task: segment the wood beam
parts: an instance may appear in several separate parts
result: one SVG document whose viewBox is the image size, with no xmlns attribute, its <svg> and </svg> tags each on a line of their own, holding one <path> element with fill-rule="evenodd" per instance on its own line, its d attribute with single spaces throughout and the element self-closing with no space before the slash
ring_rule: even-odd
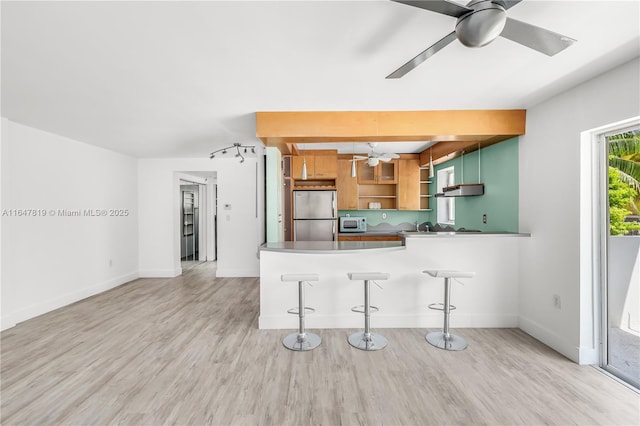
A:
<svg viewBox="0 0 640 426">
<path fill-rule="evenodd" d="M 284 154 L 291 153 L 291 144 L 300 143 L 344 142 L 385 142 L 404 141 L 477 142 L 505 140 L 525 133 L 526 110 L 453 110 L 449 111 L 322 111 L 300 112 L 256 112 L 256 134 L 266 146 L 276 146 Z"/>
</svg>

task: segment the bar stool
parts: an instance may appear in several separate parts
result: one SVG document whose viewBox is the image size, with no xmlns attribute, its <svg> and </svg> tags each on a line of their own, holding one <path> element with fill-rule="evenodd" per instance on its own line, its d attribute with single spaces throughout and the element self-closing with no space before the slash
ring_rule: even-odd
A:
<svg viewBox="0 0 640 426">
<path fill-rule="evenodd" d="M 285 274 L 281 275 L 281 281 L 298 281 L 298 307 L 289 309 L 287 312 L 291 314 L 297 314 L 299 317 L 299 328 L 297 333 L 293 333 L 287 336 L 283 340 L 283 345 L 290 350 L 299 351 L 306 351 L 311 350 L 319 346 L 321 342 L 321 338 L 317 334 L 305 332 L 305 312 L 315 312 L 314 308 L 305 307 L 304 282 L 308 283 L 312 281 L 319 281 L 319 274 L 313 273 L 306 274 Z"/>
<path fill-rule="evenodd" d="M 358 332 L 353 334 L 348 337 L 348 341 L 350 345 L 358 349 L 370 351 L 380 350 L 387 346 L 388 342 L 384 336 L 370 331 L 370 316 L 371 312 L 378 312 L 378 308 L 370 305 L 370 281 L 375 280 L 385 280 L 389 279 L 389 273 L 371 272 L 364 272 L 356 273 L 352 272 L 347 274 L 350 280 L 364 280 L 364 305 L 355 306 L 351 310 L 354 312 L 364 313 L 365 321 L 364 332 Z"/>
<path fill-rule="evenodd" d="M 440 310 L 444 312 L 444 323 L 442 332 L 434 332 L 428 333 L 425 337 L 430 344 L 441 349 L 455 351 L 463 350 L 467 348 L 468 344 L 465 339 L 449 332 L 449 321 L 450 311 L 456 309 L 454 305 L 450 305 L 450 296 L 451 292 L 450 283 L 451 279 L 464 278 L 470 278 L 475 276 L 475 272 L 464 272 L 449 270 L 424 270 L 423 272 L 435 278 L 444 278 L 444 303 L 433 303 L 428 305 L 429 309 Z"/>
</svg>

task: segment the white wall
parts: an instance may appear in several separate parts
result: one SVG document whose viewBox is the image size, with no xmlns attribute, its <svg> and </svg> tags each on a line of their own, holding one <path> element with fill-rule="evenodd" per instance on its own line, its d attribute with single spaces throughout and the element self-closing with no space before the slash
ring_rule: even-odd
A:
<svg viewBox="0 0 640 426">
<path fill-rule="evenodd" d="M 17 323 L 137 278 L 138 266 L 137 163 L 133 158 L 25 126 L 3 119 L 2 157 L 2 329 L 9 328 Z M 128 216 L 93 217 L 85 215 L 85 209 L 120 209 L 128 211 Z M 44 209 L 46 216 L 16 217 L 12 209 Z M 60 217 L 58 209 L 80 210 L 80 217 Z"/>
<path fill-rule="evenodd" d="M 142 159 L 138 161 L 138 184 L 140 221 L 139 225 L 140 275 L 144 277 L 172 277 L 180 274 L 179 207 L 178 172 L 190 171 L 217 172 L 218 224 L 218 255 L 217 276 L 259 276 L 258 247 L 264 240 L 264 163 L 261 149 L 257 149 L 258 158 L 248 157 L 243 164 L 234 158 L 196 159 Z"/>
<path fill-rule="evenodd" d="M 594 316 L 597 311 L 590 278 L 590 265 L 586 265 L 590 243 L 584 244 L 586 236 L 580 234 L 581 206 L 580 196 L 582 167 L 581 151 L 592 148 L 581 146 L 581 132 L 607 124 L 620 121 L 640 114 L 640 60 L 636 59 L 537 105 L 528 110 L 526 134 L 520 138 L 520 190 L 519 219 L 521 232 L 531 232 L 532 237 L 522 245 L 520 277 L 519 327 L 576 362 L 585 363 L 597 362 L 598 343 L 596 337 L 597 325 Z M 553 308 L 553 295 L 561 296 L 561 309 Z"/>
</svg>

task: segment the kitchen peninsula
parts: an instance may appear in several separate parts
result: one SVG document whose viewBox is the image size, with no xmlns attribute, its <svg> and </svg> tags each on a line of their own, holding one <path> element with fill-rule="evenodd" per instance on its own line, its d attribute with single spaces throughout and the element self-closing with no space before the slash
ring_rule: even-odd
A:
<svg viewBox="0 0 640 426">
<path fill-rule="evenodd" d="M 401 232 L 402 241 L 289 242 L 267 243 L 260 248 L 260 306 L 259 329 L 284 329 L 296 327 L 296 317 L 287 314 L 287 310 L 298 303 L 296 286 L 281 282 L 280 275 L 288 273 L 318 273 L 321 280 L 306 289 L 307 305 L 316 309 L 315 313 L 306 317 L 307 328 L 359 328 L 362 322 L 362 315 L 351 311 L 352 306 L 361 304 L 363 285 L 348 280 L 347 273 L 369 271 L 388 272 L 391 276 L 382 289 L 372 285 L 372 303 L 381 310 L 372 317 L 373 326 L 379 328 L 436 328 L 442 325 L 442 313 L 426 309 L 427 304 L 442 301 L 443 283 L 421 272 L 426 269 L 453 269 L 476 271 L 476 277 L 464 281 L 464 286 L 454 283 L 453 291 L 457 312 L 451 318 L 453 327 L 517 327 L 519 253 L 521 245 L 527 243 L 529 235 L 517 233 L 451 233 Z"/>
</svg>

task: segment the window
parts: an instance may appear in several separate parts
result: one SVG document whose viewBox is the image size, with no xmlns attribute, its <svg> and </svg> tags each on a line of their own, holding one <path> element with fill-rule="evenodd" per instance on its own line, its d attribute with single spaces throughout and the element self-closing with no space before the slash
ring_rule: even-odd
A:
<svg viewBox="0 0 640 426">
<path fill-rule="evenodd" d="M 441 197 L 437 199 L 437 223 L 455 224 L 455 198 L 451 197 Z M 450 186 L 455 184 L 454 166 L 453 166 L 437 171 L 437 192 L 442 193 L 444 187 Z"/>
</svg>

